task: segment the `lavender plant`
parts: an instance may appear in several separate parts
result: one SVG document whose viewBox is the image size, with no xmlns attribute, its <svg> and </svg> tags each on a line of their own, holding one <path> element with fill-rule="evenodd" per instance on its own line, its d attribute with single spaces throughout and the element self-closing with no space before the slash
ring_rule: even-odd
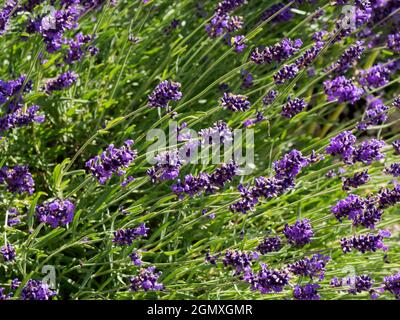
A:
<svg viewBox="0 0 400 320">
<path fill-rule="evenodd" d="M 400 299 L 400 214 L 400 125 L 399 57 L 400 51 L 400 2 L 396 0 L 379 1 L 221 0 L 209 1 L 125 0 L 24 1 L 4 0 L 0 6 L 0 249 L 0 299 L 44 300 L 65 299 Z M 55 267 L 55 286 L 46 282 L 42 271 L 44 266 Z M 246 128 L 254 136 L 253 142 L 235 132 Z M 243 163 L 242 153 L 255 155 L 251 163 Z M 161 132 L 165 132 L 171 144 L 163 145 Z M 194 161 L 197 149 L 208 150 Z M 349 5 L 354 9 L 350 15 L 343 7 Z M 220 143 L 225 149 L 213 148 Z"/>
</svg>

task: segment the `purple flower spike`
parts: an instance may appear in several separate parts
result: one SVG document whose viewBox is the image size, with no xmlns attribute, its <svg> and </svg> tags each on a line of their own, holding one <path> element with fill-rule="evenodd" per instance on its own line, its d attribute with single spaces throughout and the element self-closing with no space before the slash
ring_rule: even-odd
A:
<svg viewBox="0 0 400 320">
<path fill-rule="evenodd" d="M 337 62 L 330 66 L 326 71 L 335 69 L 334 70 L 335 73 L 342 74 L 344 73 L 354 65 L 360 58 L 365 49 L 363 45 L 363 42 L 357 40 L 356 44 L 352 45 L 347 49 L 345 51 L 338 60 Z"/>
<path fill-rule="evenodd" d="M 29 170 L 27 166 L 16 166 L 11 168 L 7 167 L 0 168 L 0 184 L 6 184 L 9 192 L 17 193 L 21 194 L 25 192 L 29 194 L 33 194 L 34 190 L 35 183 Z"/>
<path fill-rule="evenodd" d="M 230 93 L 224 93 L 224 94 L 220 101 L 220 105 L 224 108 L 226 108 L 234 112 L 243 111 L 247 111 L 250 107 L 250 102 L 249 102 L 247 97 L 243 95 L 237 95 Z"/>
<path fill-rule="evenodd" d="M 381 219 L 383 212 L 377 205 L 377 202 L 374 197 L 362 198 L 357 195 L 350 194 L 346 199 L 340 201 L 334 206 L 331 209 L 332 212 L 341 223 L 343 218 L 346 218 L 353 221 L 353 225 L 356 226 L 362 225 L 362 226 L 373 229 L 375 226 Z"/>
<path fill-rule="evenodd" d="M 370 175 L 368 174 L 368 170 L 364 170 L 364 171 L 356 173 L 355 173 L 353 177 L 345 178 L 343 180 L 343 184 L 342 189 L 347 191 L 350 190 L 351 186 L 353 188 L 357 188 L 362 185 L 366 184 L 370 179 Z"/>
<path fill-rule="evenodd" d="M 183 163 L 179 156 L 178 150 L 173 150 L 169 151 L 165 151 L 160 153 L 156 158 L 157 164 L 148 170 L 147 169 L 147 174 L 150 176 L 153 183 L 176 179 L 179 175 L 180 169 Z"/>
<path fill-rule="evenodd" d="M 218 3 L 217 7 L 215 10 L 215 12 L 222 13 L 228 13 L 238 8 L 247 2 L 246 0 L 222 0 L 222 1 Z"/>
<path fill-rule="evenodd" d="M 4 262 L 10 262 L 14 260 L 15 260 L 16 254 L 15 250 L 13 246 L 9 244 L 7 244 L 1 248 L 0 253 L 2 254 Z"/>
<path fill-rule="evenodd" d="M 263 22 L 264 21 L 268 19 L 276 13 L 283 9 L 286 5 L 283 3 L 278 3 L 273 5 L 267 9 L 263 12 L 260 18 Z M 285 22 L 291 20 L 294 16 L 294 15 L 290 10 L 290 8 L 286 8 L 272 19 L 271 22 L 276 23 Z"/>
<path fill-rule="evenodd" d="M 36 215 L 39 221 L 48 224 L 53 228 L 57 228 L 59 226 L 65 226 L 72 222 L 74 215 L 75 207 L 73 203 L 67 199 L 65 200 L 57 199 L 52 201 L 51 201 L 44 204 L 36 206 Z"/>
<path fill-rule="evenodd" d="M 35 104 L 24 111 L 22 107 L 18 106 L 14 106 L 16 107 L 15 111 L 4 115 L 4 116 L 0 117 L 0 132 L 10 130 L 16 128 L 27 126 L 32 123 L 43 123 L 45 119 L 45 116 L 38 114 L 40 107 Z"/>
<path fill-rule="evenodd" d="M 370 276 L 366 275 L 362 275 L 360 276 L 356 276 L 354 279 L 350 278 L 347 280 L 347 284 L 350 285 L 350 289 L 347 291 L 351 294 L 355 295 L 364 291 L 365 291 L 369 292 L 371 289 L 374 282 Z"/>
<path fill-rule="evenodd" d="M 162 108 L 169 108 L 169 101 L 178 101 L 183 97 L 182 92 L 180 92 L 181 84 L 177 82 L 175 82 L 168 80 L 164 80 L 166 81 L 161 82 L 148 97 L 148 105 L 153 108 L 159 107 Z"/>
<path fill-rule="evenodd" d="M 379 231 L 378 235 L 370 234 L 354 236 L 351 238 L 342 238 L 340 242 L 343 252 L 346 253 L 350 252 L 354 249 L 362 253 L 370 252 L 374 252 L 378 250 L 378 249 L 382 249 L 383 251 L 387 251 L 388 249 L 384 244 L 382 240 L 386 237 L 390 237 L 390 233 L 386 231 Z"/>
<path fill-rule="evenodd" d="M 315 284 L 307 284 L 303 286 L 296 285 L 293 291 L 293 295 L 295 299 L 300 300 L 318 300 L 320 299 L 320 295 L 318 293 L 317 289 L 319 289 L 321 285 Z"/>
<path fill-rule="evenodd" d="M 400 202 L 400 185 L 396 184 L 393 189 L 389 189 L 385 188 L 380 190 L 377 196 L 378 198 L 379 207 L 383 209 L 392 206 L 396 205 L 395 204 Z"/>
<path fill-rule="evenodd" d="M 81 61 L 83 59 L 86 50 L 90 50 L 92 54 L 96 52 L 97 48 L 92 47 L 88 47 L 87 45 L 91 40 L 92 42 L 92 36 L 88 35 L 83 35 L 82 33 L 78 33 L 75 37 L 74 39 L 69 39 L 63 42 L 69 46 L 68 52 L 64 58 L 65 63 L 70 64 Z"/>
<path fill-rule="evenodd" d="M 293 41 L 285 37 L 282 41 L 272 46 L 267 47 L 261 50 L 262 49 L 257 48 L 252 52 L 251 56 L 251 60 L 257 64 L 265 64 L 275 62 L 281 62 L 287 59 L 292 56 L 299 51 L 302 45 L 302 42 L 299 38 Z"/>
<path fill-rule="evenodd" d="M 396 299 L 400 300 L 400 273 L 396 273 L 398 274 L 395 274 L 384 277 L 383 286 L 383 290 L 389 292 L 394 295 Z"/>
<path fill-rule="evenodd" d="M 400 155 L 400 140 L 396 140 L 392 142 L 392 146 L 394 150 L 394 154 L 399 155 Z"/>
<path fill-rule="evenodd" d="M 231 41 L 232 45 L 233 46 L 235 51 L 239 53 L 241 52 L 247 47 L 245 43 L 244 44 L 245 38 L 245 36 L 241 35 L 236 35 L 238 36 L 234 36 Z"/>
<path fill-rule="evenodd" d="M 357 195 L 351 194 L 345 199 L 339 201 L 336 205 L 331 208 L 331 212 L 335 215 L 336 219 L 341 222 L 343 218 L 352 219 L 362 214 L 365 208 L 365 204 L 364 199 L 363 199 Z"/>
<path fill-rule="evenodd" d="M 284 228 L 283 233 L 286 237 L 289 243 L 295 246 L 301 247 L 302 246 L 311 242 L 311 238 L 314 234 L 310 223 L 308 219 L 303 219 L 290 226 L 287 223 Z"/>
<path fill-rule="evenodd" d="M 264 238 L 262 242 L 261 241 L 257 247 L 257 249 L 262 255 L 272 252 L 276 252 L 280 250 L 282 246 L 280 237 L 278 236 L 274 237 L 268 237 Z"/>
<path fill-rule="evenodd" d="M 138 227 L 134 228 L 122 229 L 115 231 L 114 234 L 113 242 L 121 246 L 126 245 L 128 246 L 132 244 L 134 240 L 135 240 L 140 237 L 147 237 L 147 233 L 150 229 L 146 227 L 147 226 L 143 223 L 138 226 Z"/>
<path fill-rule="evenodd" d="M 141 289 L 145 291 L 160 291 L 164 289 L 164 288 L 163 284 L 159 283 L 158 282 L 159 277 L 161 276 L 161 272 L 156 272 L 155 273 L 156 269 L 153 265 L 149 267 L 140 269 L 139 274 L 136 276 L 130 279 L 131 284 L 130 289 L 135 292 L 140 290 Z"/>
<path fill-rule="evenodd" d="M 306 257 L 303 259 L 299 260 L 292 264 L 288 264 L 288 270 L 297 275 L 308 277 L 312 279 L 316 277 L 320 280 L 324 279 L 325 273 L 325 268 L 326 264 L 330 261 L 331 257 L 318 254 L 316 254 L 311 257 L 312 258 Z"/>
<path fill-rule="evenodd" d="M 87 172 L 92 174 L 99 182 L 99 183 L 103 184 L 112 177 L 113 173 L 117 173 L 117 175 L 122 175 L 125 173 L 124 168 L 128 168 L 135 158 L 136 158 L 137 154 L 136 150 L 132 150 L 131 148 L 133 144 L 133 140 L 126 140 L 124 146 L 117 148 L 112 144 L 108 146 L 106 150 L 99 155 L 87 161 L 85 165 Z"/>
<path fill-rule="evenodd" d="M 56 292 L 51 290 L 48 285 L 48 284 L 39 280 L 35 280 L 31 279 L 25 284 L 21 292 L 21 299 L 24 300 L 51 300 L 56 294 Z"/>
<path fill-rule="evenodd" d="M 232 250 L 228 249 L 222 262 L 224 262 L 223 263 L 225 267 L 230 266 L 231 266 L 235 269 L 234 274 L 234 275 L 238 275 L 242 273 L 243 272 L 251 272 L 252 260 L 257 260 L 258 258 L 258 254 L 254 252 L 244 252 L 237 250 Z"/>
<path fill-rule="evenodd" d="M 346 163 L 351 162 L 351 157 L 354 151 L 354 145 L 356 141 L 356 137 L 349 131 L 344 131 L 336 136 L 330 140 L 330 144 L 329 145 L 326 149 L 326 153 L 330 154 L 333 156 L 340 155 L 345 161 Z"/>
<path fill-rule="evenodd" d="M 381 99 L 378 99 L 372 96 L 368 96 L 370 97 L 367 97 L 368 104 L 363 121 L 358 124 L 357 127 L 360 130 L 365 130 L 371 125 L 381 125 L 388 119 L 387 112 L 389 109 L 389 107 L 383 104 Z"/>
<path fill-rule="evenodd" d="M 394 163 L 390 165 L 391 166 L 385 169 L 385 173 L 389 174 L 395 177 L 399 177 L 400 175 L 400 163 Z"/>
<path fill-rule="evenodd" d="M 372 139 L 371 140 L 367 141 L 369 140 L 364 141 L 355 149 L 353 153 L 353 157 L 354 161 L 356 161 L 361 162 L 366 164 L 370 164 L 374 161 L 378 161 L 384 158 L 385 156 L 384 154 L 380 152 L 380 149 L 384 147 L 385 145 L 384 141 L 380 140 Z"/>
<path fill-rule="evenodd" d="M 71 71 L 67 71 L 67 72 L 61 74 L 56 78 L 48 81 L 46 85 L 46 90 L 49 94 L 50 93 L 54 91 L 59 91 L 61 90 L 70 88 L 77 81 L 78 77 L 76 73 Z"/>
<path fill-rule="evenodd" d="M 276 174 L 275 177 L 278 179 L 287 180 L 291 180 L 297 176 L 300 172 L 302 168 L 306 167 L 309 163 L 309 159 L 303 156 L 300 151 L 294 149 L 288 153 L 284 155 L 281 159 L 273 163 L 273 167 Z"/>
<path fill-rule="evenodd" d="M 266 106 L 271 105 L 274 101 L 278 94 L 278 92 L 274 90 L 272 90 L 267 93 L 267 94 L 262 100 L 264 105 Z"/>
<path fill-rule="evenodd" d="M 290 119 L 299 113 L 308 106 L 304 99 L 298 99 L 300 98 L 290 99 L 289 97 L 287 103 L 283 106 L 281 114 L 283 116 Z"/>
<path fill-rule="evenodd" d="M 299 69 L 297 65 L 293 63 L 289 65 L 285 65 L 276 73 L 273 76 L 275 83 L 275 84 L 280 85 L 285 83 L 286 81 L 294 79 L 297 75 L 299 71 Z"/>
<path fill-rule="evenodd" d="M 380 64 L 379 64 L 372 67 L 367 70 L 362 70 L 360 74 L 360 78 L 359 83 L 364 86 L 367 86 L 373 88 L 377 88 L 383 86 L 389 82 L 390 70 L 386 67 Z"/>
<path fill-rule="evenodd" d="M 340 76 L 332 80 L 328 80 L 324 82 L 324 88 L 325 92 L 328 96 L 328 101 L 332 101 L 338 98 L 338 102 L 347 102 L 354 103 L 360 99 L 364 92 L 364 90 L 360 88 L 353 84 L 352 80 L 347 79 L 343 76 Z"/>
<path fill-rule="evenodd" d="M 388 48 L 392 50 L 397 53 L 399 53 L 400 51 L 400 33 L 395 33 L 397 34 L 389 34 L 388 37 L 387 44 Z"/>
<path fill-rule="evenodd" d="M 136 251 L 133 251 L 129 256 L 131 260 L 135 266 L 141 266 L 142 264 L 142 259 L 141 261 L 142 256 Z"/>
<path fill-rule="evenodd" d="M 266 264 L 261 264 L 261 269 L 258 273 L 250 272 L 245 274 L 243 278 L 246 282 L 250 283 L 251 287 L 250 288 L 254 291 L 258 291 L 263 294 L 272 293 L 277 293 L 282 292 L 285 286 L 289 284 L 289 280 L 290 278 L 288 270 L 284 269 L 283 270 L 269 269 Z"/>
</svg>

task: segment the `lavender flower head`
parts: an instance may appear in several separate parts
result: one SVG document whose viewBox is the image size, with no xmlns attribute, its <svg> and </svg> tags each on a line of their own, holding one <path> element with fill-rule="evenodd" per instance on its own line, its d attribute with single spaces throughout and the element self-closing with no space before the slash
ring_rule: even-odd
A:
<svg viewBox="0 0 400 320">
<path fill-rule="evenodd" d="M 133 144 L 133 140 L 127 140 L 122 147 L 116 148 L 113 144 L 109 145 L 105 151 L 91 159 L 87 161 L 85 166 L 87 171 L 93 175 L 99 182 L 99 183 L 103 184 L 112 177 L 113 173 L 117 173 L 117 175 L 122 175 L 125 173 L 124 168 L 128 168 L 131 163 L 136 157 L 137 153 L 136 150 L 132 150 L 131 147 Z"/>
<path fill-rule="evenodd" d="M 130 289 L 135 292 L 140 290 L 141 288 L 145 291 L 160 291 L 164 289 L 164 288 L 163 284 L 159 283 L 158 282 L 159 277 L 161 276 L 161 272 L 156 272 L 155 273 L 156 269 L 153 265 L 149 267 L 140 269 L 139 274 L 136 276 L 130 279 L 131 284 Z"/>
<path fill-rule="evenodd" d="M 138 251 L 133 251 L 129 256 L 131 260 L 135 266 L 140 266 L 142 265 L 142 261 L 141 259 L 142 257 Z"/>
<path fill-rule="evenodd" d="M 379 208 L 384 209 L 395 205 L 395 204 L 400 202 L 400 184 L 395 184 L 394 188 L 392 189 L 384 188 L 379 191 L 377 196 L 378 198 Z"/>
<path fill-rule="evenodd" d="M 394 107 L 400 110 L 400 96 L 399 96 L 395 98 L 392 104 Z"/>
<path fill-rule="evenodd" d="M 285 180 L 291 180 L 297 176 L 300 172 L 302 168 L 306 167 L 310 163 L 308 158 L 303 156 L 301 152 L 295 149 L 286 154 L 279 160 L 274 162 L 273 166 L 275 173 L 275 178 Z"/>
<path fill-rule="evenodd" d="M 357 188 L 362 185 L 367 183 L 370 179 L 370 175 L 368 174 L 368 170 L 364 170 L 364 171 L 356 173 L 355 173 L 353 177 L 348 178 L 344 178 L 343 183 L 342 189 L 347 191 L 350 190 L 350 187 L 355 188 Z"/>
<path fill-rule="evenodd" d="M 356 226 L 362 225 L 363 227 L 374 229 L 376 224 L 380 221 L 382 216 L 383 212 L 377 205 L 378 204 L 375 197 L 362 198 L 357 195 L 350 194 L 346 199 L 340 201 L 334 206 L 331 209 L 332 212 L 341 223 L 343 218 L 346 218 L 353 221 L 353 225 Z"/>
<path fill-rule="evenodd" d="M 366 275 L 361 275 L 353 278 L 349 278 L 347 282 L 348 285 L 350 285 L 350 289 L 347 291 L 351 294 L 355 294 L 360 293 L 363 291 L 370 291 L 374 282 L 370 276 Z"/>
<path fill-rule="evenodd" d="M 64 44 L 68 44 L 69 48 L 64 58 L 64 62 L 68 64 L 72 64 L 74 63 L 82 60 L 85 54 L 86 50 L 89 50 L 93 52 L 91 53 L 95 53 L 96 49 L 99 50 L 91 46 L 87 46 L 88 43 L 93 40 L 93 37 L 89 35 L 83 35 L 82 33 L 78 33 L 73 39 L 69 39 L 64 41 Z"/>
<path fill-rule="evenodd" d="M 387 291 L 394 295 L 396 299 L 400 300 L 400 273 L 396 273 L 398 274 L 395 274 L 387 276 L 384 277 L 383 286 L 383 290 L 386 291 Z"/>
<path fill-rule="evenodd" d="M 392 142 L 392 146 L 394 150 L 394 154 L 399 155 L 400 155 L 400 140 L 396 140 Z"/>
<path fill-rule="evenodd" d="M 310 223 L 308 219 L 302 219 L 304 220 L 296 221 L 295 224 L 291 225 L 286 224 L 284 228 L 283 233 L 286 237 L 289 243 L 295 246 L 300 247 L 311 242 L 311 238 L 314 234 Z"/>
<path fill-rule="evenodd" d="M 260 18 L 263 21 L 265 21 L 285 7 L 285 3 L 276 3 L 278 4 L 274 4 L 263 12 Z M 275 16 L 271 21 L 271 22 L 276 23 L 285 22 L 291 20 L 294 16 L 295 15 L 291 12 L 289 7 L 288 7 Z"/>
<path fill-rule="evenodd" d="M 381 248 L 384 252 L 388 250 L 387 246 L 385 246 L 383 242 L 383 238 L 390 237 L 390 232 L 386 231 L 387 230 L 383 230 L 378 233 L 378 235 L 370 234 L 354 236 L 351 238 L 342 238 L 340 241 L 341 246 L 344 253 L 350 252 L 354 249 L 362 253 L 370 252 L 374 252 Z"/>
<path fill-rule="evenodd" d="M 0 250 L 0 254 L 1 253 L 5 262 L 10 262 L 14 260 L 16 256 L 16 254 L 15 250 L 13 246 L 9 244 L 5 244 Z"/>
<path fill-rule="evenodd" d="M 238 36 L 234 36 L 231 40 L 231 44 L 236 52 L 240 53 L 241 52 L 247 47 L 245 43 L 244 44 L 245 38 L 245 36 L 241 35 L 236 35 Z"/>
<path fill-rule="evenodd" d="M 312 258 L 306 257 L 303 259 L 299 260 L 292 264 L 288 264 L 288 270 L 292 272 L 293 274 L 308 277 L 312 279 L 316 277 L 320 280 L 324 279 L 325 274 L 325 270 L 326 264 L 330 261 L 330 257 L 319 254 L 316 254 L 311 257 Z"/>
<path fill-rule="evenodd" d="M 400 175 L 400 163 L 394 163 L 389 166 L 391 167 L 385 168 L 385 173 L 389 174 L 395 177 L 399 177 Z"/>
<path fill-rule="evenodd" d="M 365 204 L 364 199 L 363 199 L 357 195 L 351 194 L 345 199 L 341 200 L 339 200 L 337 204 L 331 208 L 331 212 L 335 215 L 336 219 L 341 222 L 343 218 L 352 219 L 362 214 L 365 208 Z"/>
<path fill-rule="evenodd" d="M 140 237 L 147 237 L 147 233 L 149 230 L 143 222 L 142 224 L 135 228 L 122 229 L 115 231 L 114 234 L 113 242 L 121 246 L 127 245 L 128 246 L 132 244 L 134 240 L 135 240 Z"/>
<path fill-rule="evenodd" d="M 29 194 L 33 194 L 35 184 L 31 174 L 27 166 L 16 166 L 12 167 L 4 167 L 0 169 L 0 184 L 6 184 L 9 192 L 19 193 L 20 194 L 25 192 Z"/>
<path fill-rule="evenodd" d="M 287 103 L 283 106 L 281 114 L 283 116 L 290 119 L 299 113 L 305 108 L 307 107 L 307 104 L 304 99 L 295 98 L 291 100 L 289 96 Z"/>
<path fill-rule="evenodd" d="M 48 285 L 47 283 L 43 282 L 44 281 L 30 279 L 25 285 L 22 290 L 21 293 L 21 299 L 24 300 L 51 300 L 56 294 L 56 292 L 51 290 Z"/>
<path fill-rule="evenodd" d="M 234 112 L 243 111 L 247 111 L 250 107 L 250 102 L 249 102 L 247 97 L 243 95 L 237 95 L 230 93 L 224 93 L 224 94 L 220 101 L 220 105 L 224 108 L 226 108 Z"/>
<path fill-rule="evenodd" d="M 57 228 L 59 226 L 65 226 L 72 222 L 74 217 L 75 205 L 71 201 L 67 199 L 63 200 L 59 199 L 55 199 L 55 200 L 47 202 L 42 205 L 36 205 L 36 213 L 37 219 L 41 222 L 48 224 L 53 228 Z"/>
<path fill-rule="evenodd" d="M 378 161 L 384 158 L 385 156 L 384 154 L 380 152 L 380 149 L 384 147 L 385 145 L 384 141 L 375 139 L 370 139 L 372 140 L 366 140 L 364 141 L 355 149 L 353 153 L 353 157 L 354 161 L 356 161 L 361 162 L 366 164 L 370 164 L 374 161 Z"/>
<path fill-rule="evenodd" d="M 6 30 L 9 23 L 9 20 L 14 12 L 18 5 L 18 2 L 14 0 L 6 0 L 3 7 L 0 11 L 0 36 L 4 34 Z"/>
<path fill-rule="evenodd" d="M 388 106 L 384 105 L 381 99 L 374 98 L 373 96 L 368 96 L 367 99 L 368 103 L 364 118 L 356 127 L 360 130 L 365 130 L 371 125 L 380 125 L 384 123 L 387 119 L 388 117 L 387 112 L 390 108 Z"/>
<path fill-rule="evenodd" d="M 77 81 L 78 77 L 76 73 L 71 71 L 67 71 L 67 72 L 61 74 L 56 78 L 48 81 L 46 85 L 46 90 L 49 94 L 50 93 L 54 91 L 59 91 L 61 90 L 70 88 Z"/>
<path fill-rule="evenodd" d="M 288 270 L 284 269 L 283 270 L 269 269 L 266 264 L 261 264 L 261 270 L 256 273 L 252 272 L 246 273 L 243 279 L 251 285 L 251 290 L 258 291 L 263 294 L 271 293 L 273 292 L 277 293 L 282 292 L 285 286 L 289 284 L 289 280 L 290 278 Z"/>
<path fill-rule="evenodd" d="M 242 273 L 243 272 L 251 272 L 252 260 L 257 260 L 258 258 L 258 254 L 254 252 L 244 252 L 237 250 L 232 250 L 228 249 L 222 262 L 224 262 L 223 263 L 225 267 L 230 266 L 231 266 L 235 269 L 234 274 L 234 275 L 238 275 Z"/>
<path fill-rule="evenodd" d="M 388 48 L 392 50 L 397 53 L 399 53 L 400 51 L 400 31 L 399 33 L 391 34 L 389 34 L 387 40 L 387 44 Z"/>
<path fill-rule="evenodd" d="M 359 83 L 364 86 L 367 86 L 373 88 L 377 88 L 383 86 L 389 82 L 390 70 L 386 67 L 381 64 L 379 64 L 372 67 L 367 70 L 361 70 L 360 75 Z"/>
<path fill-rule="evenodd" d="M 362 41 L 358 41 L 353 45 L 352 45 L 347 49 L 345 51 L 338 60 L 338 61 L 328 68 L 327 70 L 335 70 L 333 71 L 339 74 L 343 74 L 344 73 L 354 65 L 360 58 L 365 49 Z"/>
<path fill-rule="evenodd" d="M 217 4 L 217 9 L 216 7 L 215 12 L 222 13 L 227 13 L 233 11 L 241 6 L 247 2 L 246 0 L 223 0 Z"/>
<path fill-rule="evenodd" d="M 32 123 L 43 123 L 45 119 L 45 115 L 38 114 L 40 107 L 36 105 L 34 105 L 24 110 L 21 106 L 16 106 L 15 111 L 9 113 L 0 118 L 0 132 L 10 130 L 12 129 L 26 126 Z"/>
<path fill-rule="evenodd" d="M 294 79 L 297 75 L 299 71 L 299 70 L 298 66 L 294 63 L 293 64 L 285 65 L 277 72 L 273 75 L 274 80 L 275 84 L 280 85 L 284 84 L 286 81 Z"/>
<path fill-rule="evenodd" d="M 157 85 L 153 92 L 148 96 L 148 105 L 153 108 L 159 107 L 162 108 L 169 108 L 169 101 L 178 101 L 183 97 L 182 92 L 180 92 L 181 84 L 177 82 L 174 82 L 169 80 L 165 80 Z"/>
<path fill-rule="evenodd" d="M 153 183 L 157 181 L 161 182 L 163 181 L 176 179 L 179 175 L 180 169 L 183 163 L 179 156 L 179 152 L 175 148 L 175 150 L 161 152 L 160 154 L 156 156 L 155 160 L 157 161 L 156 165 L 151 168 L 146 172 L 150 176 Z"/>
<path fill-rule="evenodd" d="M 215 38 L 220 36 L 227 32 L 229 27 L 231 17 L 227 14 L 220 13 L 216 13 L 211 19 L 209 23 L 206 25 L 205 29 L 207 33 L 210 38 Z"/>
<path fill-rule="evenodd" d="M 260 51 L 261 50 L 257 48 L 252 52 L 251 57 L 252 61 L 258 64 L 262 64 L 274 62 L 281 62 L 287 59 L 292 56 L 299 51 L 303 43 L 300 39 L 292 40 L 288 38 L 284 38 L 282 41 L 274 45 L 267 47 Z"/>
<path fill-rule="evenodd" d="M 280 250 L 282 246 L 280 237 L 278 236 L 274 236 L 276 237 L 267 237 L 262 240 L 257 247 L 257 251 L 264 255 L 265 254 L 272 252 L 276 252 Z"/>
<path fill-rule="evenodd" d="M 182 199 L 184 194 L 186 194 L 192 197 L 204 191 L 211 193 L 215 190 L 224 186 L 228 181 L 232 181 L 233 178 L 237 173 L 238 166 L 233 162 L 226 164 L 222 164 L 220 168 L 216 169 L 213 173 L 209 174 L 201 172 L 198 176 L 194 176 L 190 174 L 185 176 L 184 180 L 182 182 L 179 178 L 176 184 L 171 187 L 172 191 L 176 194 Z"/>
<path fill-rule="evenodd" d="M 328 80 L 324 81 L 324 88 L 325 92 L 328 96 L 328 101 L 332 101 L 338 98 L 338 102 L 347 102 L 354 103 L 360 99 L 364 92 L 364 90 L 360 88 L 353 84 L 352 80 L 347 79 L 343 76 L 340 76 L 332 80 Z"/>
<path fill-rule="evenodd" d="M 293 297 L 298 300 L 318 300 L 320 299 L 320 295 L 319 295 L 317 290 L 321 287 L 317 284 L 307 284 L 303 286 L 297 285 L 296 285 L 293 291 Z"/>
<path fill-rule="evenodd" d="M 264 105 L 266 106 L 271 105 L 274 101 L 278 94 L 278 92 L 274 90 L 270 90 L 267 94 L 262 100 Z"/>
<path fill-rule="evenodd" d="M 74 5 L 66 7 L 65 10 L 57 10 L 40 19 L 36 21 L 32 21 L 27 30 L 29 33 L 38 32 L 42 36 L 44 41 L 46 45 L 46 49 L 50 54 L 60 49 L 62 45 L 64 33 L 77 27 L 77 21 L 79 17 L 79 11 L 77 6 Z"/>
<path fill-rule="evenodd" d="M 344 131 L 336 136 L 330 140 L 330 144 L 329 145 L 326 149 L 326 153 L 330 154 L 333 156 L 339 155 L 346 161 L 344 162 L 348 162 L 350 161 L 355 148 L 354 149 L 354 145 L 356 141 L 356 137 L 349 131 Z"/>
<path fill-rule="evenodd" d="M 215 144 L 227 142 L 233 140 L 233 134 L 232 130 L 224 121 L 220 120 L 213 124 L 213 126 L 205 129 L 201 129 L 198 134 L 202 138 L 201 141 L 202 145 L 206 145 L 204 146 Z"/>
</svg>

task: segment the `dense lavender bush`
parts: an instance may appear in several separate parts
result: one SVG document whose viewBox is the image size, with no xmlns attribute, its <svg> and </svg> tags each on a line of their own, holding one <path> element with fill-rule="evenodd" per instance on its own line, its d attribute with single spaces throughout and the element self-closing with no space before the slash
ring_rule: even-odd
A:
<svg viewBox="0 0 400 320">
<path fill-rule="evenodd" d="M 120 0 L 35 0 L 23 1 L 5 0 L 0 5 L 0 300 L 123 299 L 279 299 L 292 300 L 375 299 L 400 299 L 399 271 L 400 135 L 399 59 L 400 49 L 399 1 L 302 1 L 222 0 L 208 1 Z M 44 280 L 43 266 L 52 266 L 55 271 L 55 288 Z M 349 24 L 342 24 L 345 5 L 355 6 Z"/>
</svg>

